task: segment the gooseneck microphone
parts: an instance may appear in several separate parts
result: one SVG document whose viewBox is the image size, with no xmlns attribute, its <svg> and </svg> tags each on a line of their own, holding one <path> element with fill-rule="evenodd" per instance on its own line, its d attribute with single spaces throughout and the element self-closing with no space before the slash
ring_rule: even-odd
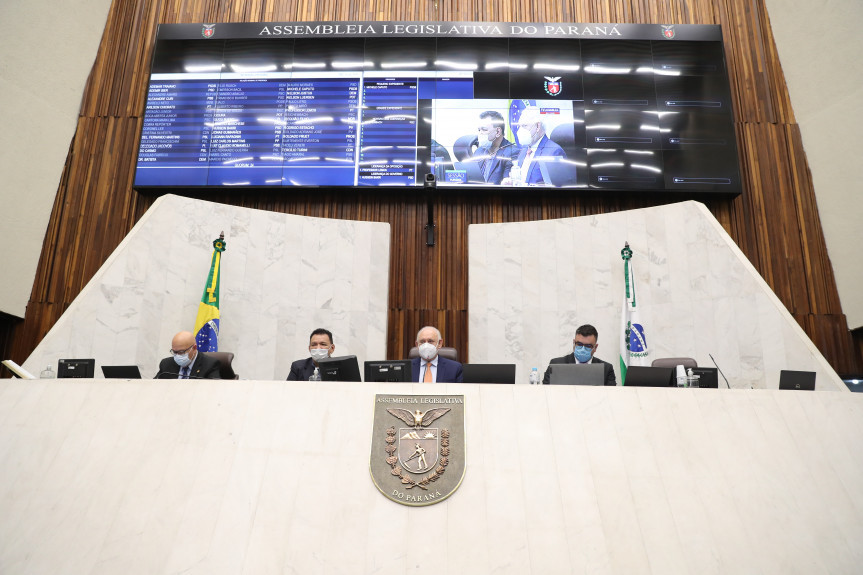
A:
<svg viewBox="0 0 863 575">
<path fill-rule="evenodd" d="M 716 367 L 718 371 L 722 376 L 726 383 L 727 388 L 730 389 L 730 386 L 728 381 L 724 374 L 719 367 L 712 355 L 713 354 L 708 354 L 710 358 Z"/>
</svg>

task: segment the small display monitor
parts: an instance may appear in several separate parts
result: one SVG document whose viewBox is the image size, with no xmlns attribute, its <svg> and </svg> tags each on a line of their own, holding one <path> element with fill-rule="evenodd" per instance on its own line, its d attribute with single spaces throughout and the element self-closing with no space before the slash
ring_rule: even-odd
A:
<svg viewBox="0 0 863 575">
<path fill-rule="evenodd" d="M 322 381 L 362 382 L 359 370 L 358 363 L 356 356 L 350 355 L 351 356 L 333 357 L 323 359 L 318 362 Z"/>
<path fill-rule="evenodd" d="M 788 390 L 815 390 L 816 372 L 806 371 L 780 370 L 779 389 Z"/>
<path fill-rule="evenodd" d="M 95 359 L 60 359 L 58 362 L 58 378 L 93 378 L 95 371 Z"/>
<path fill-rule="evenodd" d="M 411 360 L 393 360 L 391 361 L 368 361 L 364 362 L 364 382 L 411 382 Z"/>
<path fill-rule="evenodd" d="M 714 367 L 693 367 L 692 370 L 693 375 L 699 376 L 699 388 L 718 388 L 718 369 Z"/>
</svg>

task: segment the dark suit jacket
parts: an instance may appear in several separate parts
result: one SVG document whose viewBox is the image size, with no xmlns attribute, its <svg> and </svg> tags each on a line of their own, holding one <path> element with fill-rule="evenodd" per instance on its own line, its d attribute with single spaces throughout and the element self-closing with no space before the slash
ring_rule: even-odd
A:
<svg viewBox="0 0 863 575">
<path fill-rule="evenodd" d="M 462 364 L 458 362 L 444 358 L 439 356 L 437 368 L 437 383 L 463 383 Z M 419 382 L 419 378 L 422 358 L 414 358 L 411 363 L 412 367 L 412 382 Z"/>
<path fill-rule="evenodd" d="M 565 157 L 566 155 L 563 149 L 557 144 L 548 138 L 547 135 L 543 135 L 534 154 L 529 173 L 522 176 L 526 184 L 546 183 L 542 175 L 542 170 L 541 165 L 543 161 L 538 158 L 545 157 Z M 517 162 L 520 167 L 524 165 L 529 146 L 526 146 L 520 151 Z"/>
<path fill-rule="evenodd" d="M 518 147 L 504 138 L 501 143 L 501 147 L 497 151 L 494 156 L 488 157 L 481 159 L 483 152 L 479 149 L 475 152 L 474 157 L 480 160 L 478 163 L 481 173 L 485 173 L 487 163 L 491 161 L 491 166 L 488 179 L 486 181 L 493 184 L 500 184 L 503 179 L 509 176 L 511 168 L 519 153 Z"/>
<path fill-rule="evenodd" d="M 198 352 L 189 377 L 192 379 L 221 379 L 219 366 L 219 362 L 215 359 Z M 159 367 L 159 371 L 155 378 L 162 379 L 177 379 L 180 371 L 179 365 L 174 360 L 172 356 L 161 360 Z"/>
<path fill-rule="evenodd" d="M 614 386 L 616 383 L 613 366 L 609 363 L 599 359 L 597 357 L 593 357 L 590 363 L 599 363 L 604 365 L 605 385 L 608 386 Z M 573 353 L 570 353 L 565 356 L 559 358 L 555 358 L 550 361 L 550 364 L 572 364 L 576 363 Z M 550 379 L 551 371 L 550 366 L 546 369 L 542 383 L 547 385 L 550 384 Z"/>
<path fill-rule="evenodd" d="M 287 378 L 288 381 L 308 381 L 310 376 L 313 374 L 315 367 L 314 360 L 310 357 L 304 359 L 295 361 L 292 363 L 289 374 Z"/>
</svg>

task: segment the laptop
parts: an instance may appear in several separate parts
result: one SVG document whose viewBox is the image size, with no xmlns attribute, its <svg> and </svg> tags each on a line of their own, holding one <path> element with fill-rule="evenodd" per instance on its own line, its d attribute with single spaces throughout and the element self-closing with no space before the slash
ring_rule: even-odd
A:
<svg viewBox="0 0 863 575">
<path fill-rule="evenodd" d="M 691 367 L 693 375 L 699 376 L 699 388 L 718 388 L 718 370 L 714 367 L 696 367 L 692 369 Z"/>
<path fill-rule="evenodd" d="M 792 390 L 815 390 L 816 372 L 804 371 L 780 370 L 779 389 Z"/>
<path fill-rule="evenodd" d="M 585 364 L 551 364 L 550 385 L 586 385 L 601 386 L 605 384 L 604 365 L 600 363 L 589 363 Z"/>
<path fill-rule="evenodd" d="M 676 368 L 670 367 L 660 367 L 630 366 L 627 370 L 624 385 L 629 386 L 658 387 L 671 387 Z"/>
<path fill-rule="evenodd" d="M 463 372 L 463 382 L 468 383 L 515 384 L 516 367 L 515 364 L 463 364 L 462 368 Z"/>
<path fill-rule="evenodd" d="M 143 379 L 137 365 L 120 365 L 118 366 L 103 366 L 101 367 L 104 377 L 108 379 Z"/>
</svg>

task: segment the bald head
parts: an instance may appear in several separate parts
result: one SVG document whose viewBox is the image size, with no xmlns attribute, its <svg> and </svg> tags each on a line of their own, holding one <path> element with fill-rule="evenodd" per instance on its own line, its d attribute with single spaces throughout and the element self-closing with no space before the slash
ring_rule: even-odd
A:
<svg viewBox="0 0 863 575">
<path fill-rule="evenodd" d="M 194 359 L 197 352 L 194 335 L 190 332 L 186 331 L 180 331 L 172 338 L 172 351 L 176 354 L 184 354 L 188 349 L 189 358 Z"/>
</svg>

